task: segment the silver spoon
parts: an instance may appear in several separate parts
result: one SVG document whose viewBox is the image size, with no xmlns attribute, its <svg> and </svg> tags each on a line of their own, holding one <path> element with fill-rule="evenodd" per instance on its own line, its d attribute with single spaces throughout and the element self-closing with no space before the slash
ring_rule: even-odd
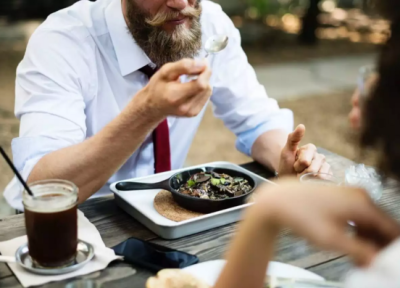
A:
<svg viewBox="0 0 400 288">
<path fill-rule="evenodd" d="M 215 54 L 220 52 L 226 48 L 228 44 L 229 40 L 229 37 L 225 35 L 221 34 L 219 35 L 214 35 L 208 38 L 205 44 L 204 48 L 206 52 L 206 55 L 204 59 L 207 59 L 210 54 Z M 194 76 L 188 76 L 188 81 L 191 81 L 196 79 L 199 77 L 196 75 Z"/>
<path fill-rule="evenodd" d="M 219 52 L 223 50 L 227 47 L 229 41 L 229 37 L 225 35 L 214 35 L 207 39 L 207 40 L 205 44 L 205 50 L 207 54 L 206 54 L 205 58 L 206 58 L 210 55 L 208 54 L 214 54 Z"/>
</svg>

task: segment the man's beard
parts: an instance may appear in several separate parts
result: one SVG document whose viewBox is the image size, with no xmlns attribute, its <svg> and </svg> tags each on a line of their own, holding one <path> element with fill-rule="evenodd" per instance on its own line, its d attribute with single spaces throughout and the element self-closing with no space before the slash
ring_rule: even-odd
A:
<svg viewBox="0 0 400 288">
<path fill-rule="evenodd" d="M 202 8 L 197 0 L 195 7 L 189 7 L 181 11 L 160 12 L 153 17 L 150 16 L 135 4 L 133 0 L 127 0 L 127 24 L 130 32 L 137 43 L 152 61 L 159 67 L 169 62 L 174 62 L 186 58 L 194 58 L 198 53 L 201 48 L 202 42 L 201 40 L 202 36 L 200 19 Z M 186 27 L 185 23 L 180 25 L 176 26 L 174 31 L 164 31 L 161 27 L 166 21 L 175 19 L 182 15 L 188 17 L 190 28 Z"/>
</svg>

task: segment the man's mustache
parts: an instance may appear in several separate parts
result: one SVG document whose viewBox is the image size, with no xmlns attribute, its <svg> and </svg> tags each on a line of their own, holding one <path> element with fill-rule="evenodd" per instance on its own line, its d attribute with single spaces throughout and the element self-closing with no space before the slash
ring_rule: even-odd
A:
<svg viewBox="0 0 400 288">
<path fill-rule="evenodd" d="M 152 19 L 145 19 L 146 23 L 152 26 L 157 27 L 163 25 L 165 22 L 170 21 L 177 19 L 178 19 L 183 16 L 185 17 L 192 18 L 199 18 L 201 15 L 201 9 L 200 7 L 196 8 L 192 7 L 186 7 L 185 9 L 178 12 L 179 11 L 160 12 L 155 15 Z"/>
</svg>

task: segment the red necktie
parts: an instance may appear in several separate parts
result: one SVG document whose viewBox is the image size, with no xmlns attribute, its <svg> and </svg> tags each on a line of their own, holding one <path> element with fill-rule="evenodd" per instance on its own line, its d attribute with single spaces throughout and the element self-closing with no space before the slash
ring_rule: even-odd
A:
<svg viewBox="0 0 400 288">
<path fill-rule="evenodd" d="M 169 129 L 167 119 L 164 119 L 155 129 L 152 134 L 153 141 L 154 151 L 155 164 L 154 165 L 155 173 L 159 173 L 169 171 L 171 170 L 171 154 L 170 150 Z M 150 66 L 146 65 L 139 70 L 149 77 L 149 79 L 154 75 L 157 70 L 150 67 Z"/>
</svg>

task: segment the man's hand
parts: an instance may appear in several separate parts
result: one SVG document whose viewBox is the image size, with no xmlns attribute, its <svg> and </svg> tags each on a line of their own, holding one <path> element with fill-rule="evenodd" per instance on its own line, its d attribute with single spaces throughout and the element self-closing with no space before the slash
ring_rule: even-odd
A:
<svg viewBox="0 0 400 288">
<path fill-rule="evenodd" d="M 82 202 L 91 196 L 105 185 L 110 178 L 140 146 L 146 138 L 161 121 L 170 115 L 191 117 L 196 115 L 201 111 L 211 95 L 211 89 L 209 83 L 211 72 L 205 63 L 199 63 L 193 60 L 183 60 L 178 62 L 165 65 L 153 76 L 146 87 L 139 91 L 117 117 L 96 134 L 83 142 L 49 153 L 39 161 L 28 178 L 28 182 L 32 182 L 45 179 L 63 179 L 71 181 L 79 187 L 79 201 Z M 197 80 L 187 83 L 181 83 L 178 78 L 184 74 L 200 74 Z M 117 139 L 111 143 L 108 139 Z M 79 171 L 86 171 L 84 174 Z"/>
<path fill-rule="evenodd" d="M 146 111 L 158 118 L 164 118 L 168 116 L 193 117 L 199 114 L 209 99 L 212 93 L 212 89 L 209 82 L 211 75 L 211 71 L 205 61 L 198 61 L 190 59 L 184 59 L 174 63 L 169 63 L 161 67 L 159 71 L 152 77 L 148 84 L 141 92 L 144 94 L 138 96 L 142 97 L 146 107 Z M 181 75 L 197 75 L 200 74 L 196 80 L 185 83 L 181 83 L 179 79 Z"/>
<path fill-rule="evenodd" d="M 267 232 L 269 228 L 268 225 L 279 229 L 289 228 L 296 234 L 322 249 L 340 252 L 351 256 L 358 265 L 368 265 L 378 252 L 400 236 L 400 228 L 399 224 L 381 211 L 374 204 L 366 192 L 360 189 L 347 187 L 321 186 L 300 184 L 296 181 L 282 180 L 277 187 L 260 187 L 263 193 L 257 194 L 262 196 L 257 200 L 258 218 L 263 213 L 265 221 L 264 225 Z M 356 234 L 348 234 L 348 221 L 354 222 L 356 226 Z"/>
<path fill-rule="evenodd" d="M 290 175 L 297 174 L 298 176 L 314 172 L 327 173 L 331 173 L 330 165 L 326 161 L 324 155 L 317 153 L 317 149 L 315 145 L 309 144 L 303 146 L 299 148 L 299 144 L 304 136 L 305 132 L 305 125 L 299 125 L 294 132 L 289 135 L 286 145 L 283 149 L 281 153 L 278 175 Z"/>
</svg>

